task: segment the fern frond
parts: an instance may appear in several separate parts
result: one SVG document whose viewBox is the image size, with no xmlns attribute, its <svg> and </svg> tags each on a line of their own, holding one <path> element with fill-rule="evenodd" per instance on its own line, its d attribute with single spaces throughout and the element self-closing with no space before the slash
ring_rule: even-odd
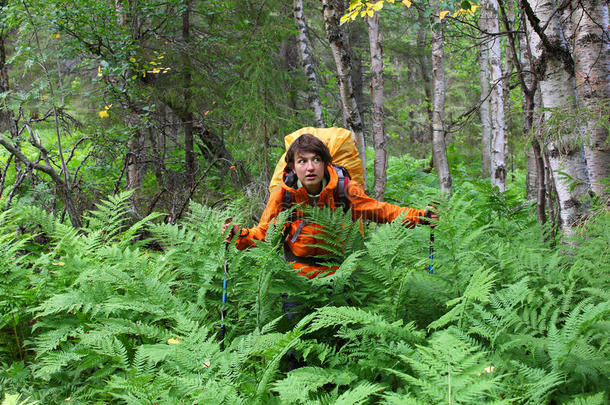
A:
<svg viewBox="0 0 610 405">
<path fill-rule="evenodd" d="M 315 392 L 326 384 L 333 384 L 339 386 L 349 385 L 358 377 L 346 370 L 329 369 L 325 369 L 318 367 L 302 367 L 289 372 L 287 377 L 272 384 L 272 391 L 276 392 L 279 394 L 282 401 L 293 403 L 294 402 L 304 403 L 310 400 L 310 394 Z"/>
<path fill-rule="evenodd" d="M 335 403 L 337 405 L 343 405 L 360 404 L 371 396 L 375 394 L 383 388 L 379 385 L 364 381 L 360 383 L 353 388 L 341 394 Z"/>
</svg>

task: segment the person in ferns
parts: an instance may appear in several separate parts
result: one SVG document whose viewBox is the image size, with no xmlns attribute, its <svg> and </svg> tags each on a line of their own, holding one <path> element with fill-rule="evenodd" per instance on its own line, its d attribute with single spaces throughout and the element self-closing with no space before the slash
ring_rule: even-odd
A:
<svg viewBox="0 0 610 405">
<path fill-rule="evenodd" d="M 257 227 L 249 229 L 227 222 L 222 229 L 223 236 L 229 226 L 230 230 L 227 242 L 237 235 L 236 247 L 241 250 L 255 246 L 257 240 L 264 240 L 269 223 L 275 219 L 279 213 L 295 204 L 301 204 L 334 209 L 340 206 L 351 210 L 353 220 L 361 219 L 382 223 L 390 222 L 402 215 L 406 227 L 413 228 L 417 223 L 433 226 L 438 217 L 432 205 L 425 209 L 415 209 L 378 201 L 366 195 L 363 189 L 354 181 L 350 181 L 345 169 L 333 166 L 330 151 L 322 141 L 310 134 L 303 134 L 291 144 L 286 154 L 286 167 L 283 174 L 283 184 L 273 190 Z M 284 257 L 301 275 L 311 279 L 330 268 L 319 265 L 316 257 L 328 253 L 314 245 L 322 242 L 315 236 L 324 231 L 316 223 L 307 223 L 297 206 L 296 218 L 285 226 Z"/>
</svg>

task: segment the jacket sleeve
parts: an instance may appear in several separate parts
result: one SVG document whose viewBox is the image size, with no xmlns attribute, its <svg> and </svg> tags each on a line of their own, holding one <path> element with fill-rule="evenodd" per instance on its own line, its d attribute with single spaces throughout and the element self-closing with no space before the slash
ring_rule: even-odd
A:
<svg viewBox="0 0 610 405">
<path fill-rule="evenodd" d="M 275 219 L 282 209 L 282 191 L 281 187 L 277 187 L 271 194 L 266 207 L 257 226 L 251 229 L 243 228 L 240 233 L 237 239 L 236 244 L 237 249 L 242 250 L 255 245 L 255 241 L 258 240 L 264 241 L 269 223 Z"/>
<path fill-rule="evenodd" d="M 347 190 L 346 195 L 350 202 L 350 205 L 354 219 L 359 219 L 368 220 L 379 223 L 386 223 L 391 222 L 403 214 L 405 226 L 412 228 L 416 225 L 424 222 L 424 209 L 417 209 L 406 207 L 402 207 L 392 204 L 378 201 L 366 195 L 363 189 L 355 181 L 350 181 L 347 186 Z"/>
</svg>

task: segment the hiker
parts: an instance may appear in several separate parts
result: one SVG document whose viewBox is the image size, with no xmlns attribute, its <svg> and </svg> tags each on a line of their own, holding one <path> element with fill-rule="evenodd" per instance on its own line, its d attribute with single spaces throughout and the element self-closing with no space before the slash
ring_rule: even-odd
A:
<svg viewBox="0 0 610 405">
<path fill-rule="evenodd" d="M 229 235 L 225 241 L 230 241 L 234 235 L 238 236 L 236 246 L 241 250 L 254 246 L 257 240 L 264 240 L 268 225 L 281 211 L 290 208 L 291 204 L 306 204 L 321 207 L 327 206 L 334 209 L 341 205 L 350 209 L 354 220 L 360 219 L 383 223 L 390 222 L 403 214 L 405 226 L 412 228 L 418 223 L 433 226 L 438 217 L 432 205 L 425 209 L 414 209 L 378 201 L 366 195 L 363 189 L 354 181 L 350 181 L 344 170 L 332 165 L 332 159 L 329 149 L 321 140 L 310 134 L 306 133 L 298 137 L 290 146 L 285 157 L 286 165 L 283 175 L 283 183 L 272 192 L 258 225 L 252 229 L 242 228 L 228 221 L 222 228 L 222 235 L 230 225 Z M 317 276 L 320 272 L 329 268 L 318 265 L 315 257 L 327 253 L 321 248 L 310 246 L 320 241 L 314 236 L 322 231 L 318 225 L 306 222 L 303 218 L 297 218 L 288 224 L 284 246 L 284 258 L 292 264 L 299 274 L 311 279 Z"/>
</svg>

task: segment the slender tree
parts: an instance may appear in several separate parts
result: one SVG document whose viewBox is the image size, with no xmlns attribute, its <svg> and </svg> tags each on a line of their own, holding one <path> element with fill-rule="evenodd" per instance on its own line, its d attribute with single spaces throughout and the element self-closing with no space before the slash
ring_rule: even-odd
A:
<svg viewBox="0 0 610 405">
<path fill-rule="evenodd" d="M 386 140 L 384 124 L 384 105 L 383 68 L 383 58 L 379 25 L 379 14 L 375 13 L 373 17 L 365 17 L 369 36 L 369 43 L 371 59 L 371 81 L 372 117 L 372 134 L 375 154 L 374 161 L 374 194 L 375 198 L 382 201 L 384 197 L 386 182 L 387 156 L 386 149 Z"/>
<path fill-rule="evenodd" d="M 363 124 L 354 93 L 351 77 L 351 61 L 350 54 L 348 50 L 344 32 L 339 23 L 340 17 L 337 11 L 336 2 L 342 0 L 322 0 L 323 12 L 326 33 L 337 69 L 339 83 L 339 87 L 343 108 L 344 119 L 347 127 L 351 132 L 359 153 L 365 173 L 365 184 L 366 182 L 366 153 L 364 137 Z"/>
<path fill-rule="evenodd" d="M 509 18 L 507 7 L 513 7 L 512 1 L 499 0 L 499 8 L 506 31 L 508 49 L 507 53 L 513 62 L 521 85 L 523 112 L 523 134 L 531 139 L 532 149 L 526 153 L 527 163 L 526 195 L 528 199 L 537 199 L 537 220 L 542 224 L 546 222 L 546 209 L 545 167 L 542 150 L 537 131 L 533 131 L 536 106 L 541 104 L 539 91 L 537 93 L 538 79 L 532 60 L 532 55 L 528 38 L 522 30 L 515 32 L 514 27 L 514 19 Z M 521 25 L 527 25 L 527 20 L 521 12 Z M 518 56 L 517 43 L 519 44 L 520 53 Z"/>
<path fill-rule="evenodd" d="M 308 101 L 311 109 L 314 113 L 315 117 L 315 125 L 318 127 L 325 127 L 321 101 L 319 93 L 319 88 L 316 73 L 310 51 L 310 45 L 307 33 L 307 28 L 303 4 L 303 0 L 294 0 L 294 17 L 297 28 L 297 45 L 299 57 L 307 78 L 308 84 Z"/>
<path fill-rule="evenodd" d="M 481 160 L 482 174 L 485 179 L 491 177 L 491 127 L 490 104 L 490 92 L 489 55 L 489 37 L 487 33 L 489 24 L 488 9 L 483 3 L 480 9 L 479 26 L 481 34 L 479 38 L 480 44 L 480 55 L 479 59 L 480 67 L 480 85 L 481 89 L 480 100 L 481 105 L 479 110 L 481 122 Z"/>
<path fill-rule="evenodd" d="M 183 49 L 181 53 L 183 61 L 183 79 L 184 97 L 183 108 L 180 114 L 184 130 L 185 167 L 186 175 L 189 184 L 191 185 L 195 182 L 196 170 L 196 161 L 194 149 L 194 139 L 193 137 L 194 127 L 193 123 L 194 117 L 192 110 L 193 99 L 192 92 L 192 65 L 190 55 L 191 51 L 190 47 L 191 35 L 191 0 L 185 0 L 183 5 L 182 24 L 182 33 Z"/>
<path fill-rule="evenodd" d="M 432 70 L 433 92 L 433 122 L 432 120 L 433 134 L 432 145 L 434 166 L 437 172 L 440 190 L 448 195 L 452 195 L 452 178 L 450 172 L 446 153 L 444 121 L 444 115 L 446 88 L 445 77 L 444 54 L 444 23 L 440 16 L 440 8 L 438 4 L 435 0 L 429 0 L 429 4 L 433 9 L 434 16 L 431 39 L 432 45 Z"/>
<path fill-rule="evenodd" d="M 507 137 L 505 130 L 505 111 L 504 106 L 501 46 L 499 32 L 499 9 L 497 0 L 485 0 L 484 5 L 486 11 L 488 26 L 488 31 L 491 36 L 491 40 L 489 50 L 491 93 L 491 121 L 492 125 L 491 146 L 491 182 L 493 186 L 498 187 L 501 192 L 505 192 L 506 186 Z"/>
</svg>

